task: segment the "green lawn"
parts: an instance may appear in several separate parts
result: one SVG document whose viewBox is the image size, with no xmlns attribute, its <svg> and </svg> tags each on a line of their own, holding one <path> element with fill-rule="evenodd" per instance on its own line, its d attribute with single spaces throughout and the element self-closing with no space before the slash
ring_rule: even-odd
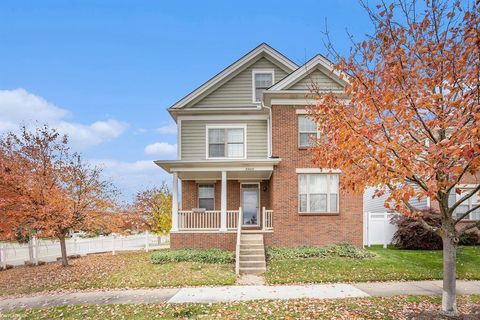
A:
<svg viewBox="0 0 480 320">
<path fill-rule="evenodd" d="M 384 249 L 380 247 L 373 247 L 368 250 L 378 255 L 374 258 L 358 259 L 335 257 L 300 259 L 287 259 L 283 260 L 275 259 L 268 262 L 266 276 L 267 282 L 272 284 L 293 283 L 347 282 L 376 281 L 442 279 L 442 251 L 401 250 L 392 248 Z M 480 247 L 462 247 L 458 249 L 457 275 L 458 279 L 480 279 Z"/>
<path fill-rule="evenodd" d="M 124 252 L 114 256 L 107 254 L 91 255 L 70 261 L 70 266 L 65 268 L 57 263 L 34 267 L 19 267 L 0 272 L 0 296 L 23 294 L 46 291 L 96 289 L 111 288 L 177 287 L 182 286 L 215 285 L 229 285 L 234 284 L 236 278 L 233 264 L 211 264 L 196 262 L 180 262 L 160 264 L 152 264 L 150 260 L 151 253 L 139 252 Z"/>
<path fill-rule="evenodd" d="M 118 305 L 68 306 L 12 312 L 4 315 L 5 319 L 101 319 L 105 320 L 114 319 L 171 319 L 175 318 L 190 319 L 318 319 L 404 319 L 408 318 L 425 319 L 444 319 L 439 315 L 440 303 L 440 297 L 413 296 L 413 297 L 356 298 L 333 300 L 300 299 L 296 300 L 278 300 L 274 301 L 262 300 L 243 302 L 208 304 L 168 304 Z M 480 315 L 480 296 L 459 296 L 458 305 L 459 310 L 466 319 L 478 319 Z"/>
</svg>

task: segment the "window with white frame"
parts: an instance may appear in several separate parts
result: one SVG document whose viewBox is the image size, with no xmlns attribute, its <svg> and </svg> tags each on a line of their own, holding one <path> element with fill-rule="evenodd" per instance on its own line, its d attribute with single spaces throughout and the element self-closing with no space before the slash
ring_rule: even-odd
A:
<svg viewBox="0 0 480 320">
<path fill-rule="evenodd" d="M 311 119 L 306 115 L 298 115 L 299 141 L 299 148 L 307 148 L 312 146 L 318 136 L 317 124 Z"/>
<path fill-rule="evenodd" d="M 458 206 L 455 211 L 455 214 L 457 218 L 461 216 L 468 211 L 479 205 L 480 205 L 480 192 L 478 192 Z M 480 207 L 467 215 L 464 219 L 469 220 L 480 220 Z M 473 189 L 473 187 L 469 188 L 462 188 L 460 194 L 457 193 L 455 198 L 456 202 L 466 195 L 470 193 Z"/>
<path fill-rule="evenodd" d="M 299 213 L 339 213 L 339 174 L 299 174 L 298 180 L 299 188 Z"/>
<path fill-rule="evenodd" d="M 198 207 L 207 210 L 214 210 L 214 185 L 212 184 L 199 184 L 198 187 Z"/>
<path fill-rule="evenodd" d="M 245 158 L 245 127 L 238 126 L 233 127 L 207 127 L 208 136 L 207 138 L 208 144 L 207 149 L 208 158 Z"/>
<path fill-rule="evenodd" d="M 265 90 L 269 88 L 273 85 L 274 71 L 272 70 L 264 70 L 266 71 L 258 70 L 253 70 L 253 101 L 256 102 L 260 102 L 262 98 L 263 92 Z"/>
</svg>

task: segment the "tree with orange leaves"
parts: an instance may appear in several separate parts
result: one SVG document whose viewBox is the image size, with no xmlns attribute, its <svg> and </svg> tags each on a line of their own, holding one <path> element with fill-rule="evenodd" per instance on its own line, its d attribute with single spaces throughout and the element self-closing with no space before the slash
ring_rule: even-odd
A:
<svg viewBox="0 0 480 320">
<path fill-rule="evenodd" d="M 459 226 L 461 221 L 480 206 L 476 205 L 465 212 L 457 214 L 455 209 L 479 192 L 480 184 L 463 194 L 458 186 L 467 175 L 478 175 L 480 166 L 480 19 L 478 2 L 425 1 L 422 11 L 416 2 L 399 0 L 389 4 L 383 2 L 374 9 L 364 4 L 374 26 L 374 32 L 361 42 L 354 42 L 350 57 L 343 58 L 332 46 L 327 34 L 327 45 L 339 75 L 348 81 L 346 96 L 314 89 L 317 104 L 309 108 L 310 114 L 319 126 L 321 137 L 312 149 L 314 161 L 321 168 L 341 168 L 343 187 L 360 191 L 366 186 L 376 186 L 376 196 L 389 193 L 386 206 L 391 203 L 396 211 L 419 220 L 424 228 L 442 237 L 444 254 L 442 312 L 451 315 L 456 315 L 456 250 L 460 235 L 465 232 L 480 227 L 480 222 Z M 408 203 L 411 198 L 427 198 L 437 204 L 442 223 L 440 228 L 429 225 L 418 210 Z M 451 205 L 448 200 L 451 191 L 463 195 Z"/>
<path fill-rule="evenodd" d="M 2 159 L 0 166 L 0 188 L 5 196 L 0 203 L 0 209 L 4 211 L 8 222 L 0 224 L 0 236 L 7 239 L 24 238 L 32 234 L 44 237 L 54 237 L 60 240 L 63 266 L 68 265 L 65 239 L 70 231 L 81 230 L 89 230 L 101 214 L 110 211 L 114 204 L 114 197 L 116 192 L 111 183 L 102 179 L 100 168 L 90 166 L 81 159 L 80 155 L 70 152 L 67 137 L 60 135 L 57 131 L 46 126 L 42 126 L 33 131 L 29 131 L 27 127 L 22 127 L 19 133 L 9 132 L 0 141 L 0 152 Z"/>
</svg>

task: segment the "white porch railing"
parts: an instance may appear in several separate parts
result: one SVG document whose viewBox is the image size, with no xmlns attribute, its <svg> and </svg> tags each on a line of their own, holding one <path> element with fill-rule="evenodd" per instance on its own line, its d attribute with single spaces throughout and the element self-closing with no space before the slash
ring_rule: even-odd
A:
<svg viewBox="0 0 480 320">
<path fill-rule="evenodd" d="M 263 230 L 273 230 L 273 210 L 268 210 L 264 207 L 262 208 L 263 224 Z"/>
<path fill-rule="evenodd" d="M 192 230 L 205 229 L 214 230 L 220 228 L 221 216 L 221 211 L 190 211 L 182 210 L 178 212 L 178 230 Z"/>
<path fill-rule="evenodd" d="M 239 210 L 228 210 L 227 213 L 227 229 L 230 230 L 234 230 L 237 228 L 239 215 L 238 216 Z"/>
<path fill-rule="evenodd" d="M 178 230 L 183 231 L 193 231 L 197 230 L 212 231 L 219 231 L 221 226 L 221 210 L 206 211 L 184 210 L 178 210 Z M 236 231 L 238 227 L 239 210 L 227 210 L 226 215 L 226 225 L 228 231 Z M 262 218 L 262 231 L 269 231 L 273 230 L 273 210 L 268 210 L 263 207 L 261 212 Z"/>
</svg>

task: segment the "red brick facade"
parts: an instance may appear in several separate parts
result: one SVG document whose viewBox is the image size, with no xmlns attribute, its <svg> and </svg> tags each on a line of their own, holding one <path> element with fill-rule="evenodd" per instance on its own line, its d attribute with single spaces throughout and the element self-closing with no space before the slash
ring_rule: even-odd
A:
<svg viewBox="0 0 480 320">
<path fill-rule="evenodd" d="M 362 194 L 353 194 L 340 191 L 339 214 L 333 215 L 301 215 L 298 211 L 298 176 L 296 172 L 296 168 L 314 168 L 308 150 L 298 149 L 298 123 L 296 109 L 304 109 L 300 107 L 286 106 L 272 106 L 272 154 L 282 159 L 280 164 L 276 166 L 270 181 L 274 218 L 274 232 L 271 238 L 266 240 L 267 244 L 281 246 L 316 245 L 320 246 L 347 241 L 361 247 L 363 240 L 363 203 Z"/>
<path fill-rule="evenodd" d="M 313 166 L 308 150 L 298 148 L 298 123 L 296 109 L 302 108 L 291 106 L 272 106 L 272 155 L 281 158 L 280 164 L 276 166 L 270 180 L 261 182 L 260 189 L 260 206 L 269 209 L 273 209 L 273 233 L 265 233 L 264 237 L 266 245 L 277 246 L 286 246 L 315 245 L 320 246 L 347 241 L 361 247 L 363 241 L 363 203 L 361 194 L 353 194 L 341 191 L 339 201 L 339 214 L 329 215 L 303 215 L 298 212 L 298 179 L 297 168 L 312 168 Z M 171 248 L 189 247 L 194 248 L 209 248 L 213 247 L 230 250 L 235 250 L 236 233 L 172 233 L 171 238 Z M 198 186 L 196 181 L 182 181 L 182 209 L 187 210 L 198 207 Z M 240 182 L 233 180 L 228 180 L 227 187 L 227 210 L 237 210 L 240 206 Z M 215 181 L 215 210 L 220 210 L 221 190 L 221 181 Z"/>
</svg>

